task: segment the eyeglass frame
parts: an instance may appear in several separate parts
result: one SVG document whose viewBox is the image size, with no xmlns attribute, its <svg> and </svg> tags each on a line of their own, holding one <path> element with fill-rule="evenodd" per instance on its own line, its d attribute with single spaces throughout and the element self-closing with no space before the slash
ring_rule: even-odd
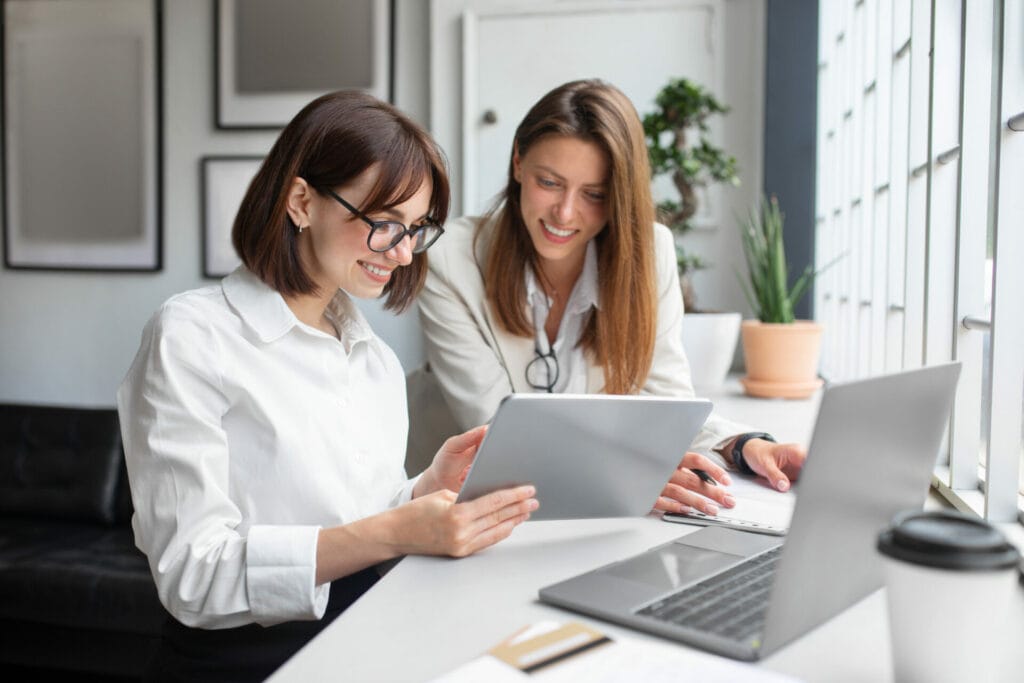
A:
<svg viewBox="0 0 1024 683">
<path fill-rule="evenodd" d="M 543 353 L 539 347 L 535 346 L 535 357 L 527 364 L 525 372 L 525 378 L 530 387 L 536 390 L 543 390 L 549 393 L 553 393 L 553 388 L 558 382 L 560 371 L 560 367 L 555 353 L 553 349 L 549 350 L 547 353 Z M 531 379 L 530 370 L 540 360 L 546 368 L 549 381 L 545 384 L 534 383 Z M 553 376 L 551 371 L 552 365 L 554 369 Z"/>
<path fill-rule="evenodd" d="M 367 237 L 367 248 L 376 253 L 384 253 L 394 248 L 407 236 L 413 239 L 414 244 L 416 235 L 426 229 L 432 227 L 437 229 L 436 235 L 417 250 L 414 245 L 411 250 L 414 254 L 422 253 L 435 243 L 444 232 L 444 228 L 428 216 L 427 222 L 408 227 L 404 223 L 395 220 L 375 221 L 371 219 L 363 212 L 348 202 L 331 189 L 325 187 L 324 192 L 330 196 L 357 217 L 370 226 L 370 231 Z M 400 225 L 402 230 L 385 249 L 377 249 L 371 244 L 374 234 L 385 225 Z"/>
</svg>

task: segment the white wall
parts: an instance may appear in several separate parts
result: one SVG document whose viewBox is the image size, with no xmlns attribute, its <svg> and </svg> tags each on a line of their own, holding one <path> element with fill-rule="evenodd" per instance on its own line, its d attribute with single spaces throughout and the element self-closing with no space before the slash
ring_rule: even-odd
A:
<svg viewBox="0 0 1024 683">
<path fill-rule="evenodd" d="M 0 401 L 91 406 L 113 406 L 116 389 L 134 357 L 144 324 L 162 301 L 175 292 L 216 283 L 201 277 L 199 157 L 209 154 L 266 154 L 276 137 L 276 132 L 216 131 L 213 122 L 213 34 L 211 0 L 176 0 L 164 3 L 163 26 L 163 271 L 146 274 L 64 273 L 0 270 Z M 398 105 L 422 122 L 426 106 L 425 78 L 416 74 L 417 65 L 425 62 L 426 42 L 415 23 L 420 3 L 415 0 L 399 0 Z M 364 306 L 374 327 L 389 341 L 407 367 L 418 365 L 424 357 L 414 311 L 400 318 L 382 312 L 374 301 Z M 59 201 L 59 190 L 54 187 L 54 200 Z"/>
<path fill-rule="evenodd" d="M 213 30 L 210 0 L 178 0 L 163 3 L 163 271 L 147 274 L 62 273 L 0 270 L 0 401 L 112 407 L 117 386 L 133 359 L 144 323 L 160 303 L 175 292 L 215 283 L 201 278 L 200 251 L 199 158 L 209 154 L 265 154 L 276 137 L 275 132 L 217 131 L 213 124 Z M 732 203 L 738 211 L 760 187 L 764 34 L 764 3 L 727 0 L 728 75 L 723 98 L 735 107 L 724 123 L 724 132 L 743 169 L 743 187 L 736 191 Z M 420 0 L 396 0 L 396 105 L 426 125 L 429 109 L 429 4 Z M 732 269 L 740 254 L 736 232 L 726 229 L 698 236 L 696 248 L 718 267 L 697 276 L 702 305 L 745 311 Z M 422 363 L 423 350 L 414 311 L 398 317 L 383 312 L 374 301 L 363 306 L 376 330 L 391 344 L 408 370 Z"/>
<path fill-rule="evenodd" d="M 737 222 L 747 214 L 748 208 L 757 202 L 763 187 L 765 47 L 765 2 L 752 2 L 748 0 L 726 0 L 725 5 L 725 36 L 723 89 L 721 101 L 732 109 L 721 118 L 722 147 L 737 158 L 741 185 L 726 190 L 728 208 L 723 216 L 723 223 L 717 231 L 690 231 L 686 244 L 693 252 L 702 255 L 711 267 L 694 273 L 693 282 L 701 309 L 743 312 L 744 317 L 750 317 L 750 311 L 735 274 L 735 267 L 745 272 Z"/>
</svg>

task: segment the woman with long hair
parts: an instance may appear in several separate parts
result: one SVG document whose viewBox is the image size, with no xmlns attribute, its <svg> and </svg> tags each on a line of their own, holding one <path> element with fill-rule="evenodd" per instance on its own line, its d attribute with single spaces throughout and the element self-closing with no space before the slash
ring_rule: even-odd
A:
<svg viewBox="0 0 1024 683">
<path fill-rule="evenodd" d="M 650 190 L 650 170 L 641 122 L 630 100 L 615 87 L 596 79 L 569 82 L 544 95 L 530 110 L 516 130 L 505 189 L 495 207 L 482 218 L 463 218 L 447 223 L 445 240 L 431 256 L 426 286 L 419 300 L 431 380 L 435 380 L 456 424 L 468 426 L 486 422 L 507 393 L 538 391 L 577 393 L 646 394 L 694 397 L 689 367 L 681 342 L 683 311 L 672 234 L 656 222 Z M 654 505 L 672 513 L 693 507 L 711 515 L 735 503 L 728 489 L 700 478 L 701 469 L 721 484 L 730 483 L 726 468 L 766 476 L 774 487 L 784 491 L 801 468 L 806 452 L 797 444 L 775 444 L 770 436 L 712 415 Z M 717 462 L 699 452 L 723 454 L 725 460 Z"/>
</svg>

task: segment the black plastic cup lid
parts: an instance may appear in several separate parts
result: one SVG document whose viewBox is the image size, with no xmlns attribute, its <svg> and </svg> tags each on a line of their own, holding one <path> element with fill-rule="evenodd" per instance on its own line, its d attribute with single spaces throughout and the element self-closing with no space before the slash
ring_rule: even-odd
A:
<svg viewBox="0 0 1024 683">
<path fill-rule="evenodd" d="M 1016 567 L 1020 557 L 1018 549 L 1007 541 L 1000 531 L 984 520 L 954 511 L 903 512 L 894 518 L 890 526 L 878 534 L 877 549 L 884 555 L 907 562 L 933 568 L 968 570 L 996 570 Z"/>
</svg>

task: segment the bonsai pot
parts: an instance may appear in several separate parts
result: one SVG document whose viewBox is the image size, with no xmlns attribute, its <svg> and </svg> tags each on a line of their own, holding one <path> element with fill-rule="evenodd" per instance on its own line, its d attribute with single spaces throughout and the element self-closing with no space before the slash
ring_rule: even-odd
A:
<svg viewBox="0 0 1024 683">
<path fill-rule="evenodd" d="M 683 316 L 682 333 L 682 341 L 690 365 L 692 384 L 699 389 L 718 389 L 723 383 L 732 363 L 742 320 L 741 314 L 737 312 L 688 312 Z"/>
<path fill-rule="evenodd" d="M 771 398 L 808 398 L 821 386 L 822 381 L 817 375 L 820 352 L 822 326 L 813 321 L 799 320 L 792 323 L 763 323 L 757 320 L 745 320 L 741 327 L 744 354 L 747 375 L 740 379 L 746 393 L 751 396 Z"/>
</svg>

